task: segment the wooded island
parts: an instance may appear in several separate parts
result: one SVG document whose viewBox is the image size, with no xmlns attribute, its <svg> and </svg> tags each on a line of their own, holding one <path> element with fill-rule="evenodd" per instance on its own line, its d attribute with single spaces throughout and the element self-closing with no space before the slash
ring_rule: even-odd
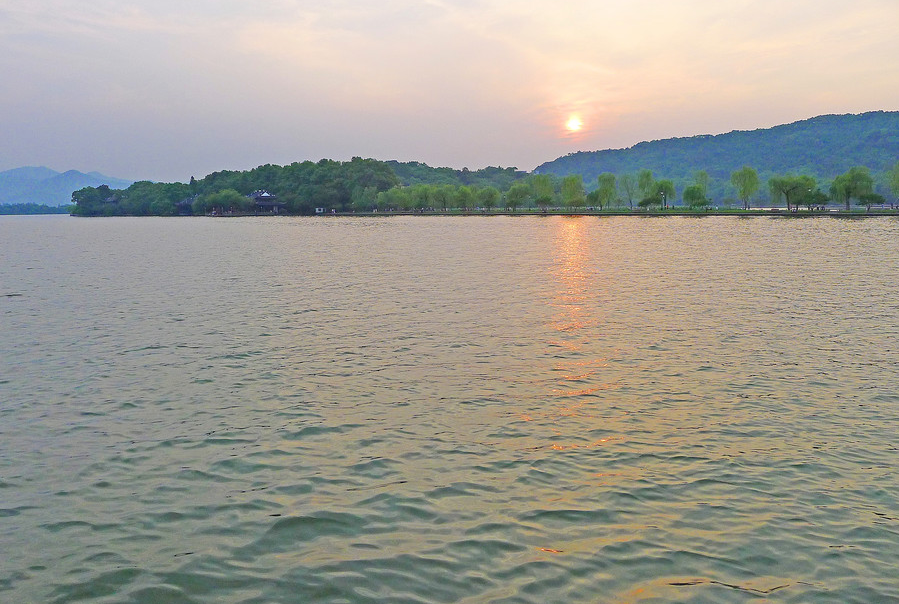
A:
<svg viewBox="0 0 899 604">
<path fill-rule="evenodd" d="M 749 212 L 756 208 L 783 208 L 787 213 L 833 211 L 846 213 L 895 212 L 899 202 L 899 112 L 880 112 L 855 115 L 824 116 L 767 129 L 646 142 L 627 149 L 573 153 L 542 165 L 530 173 L 511 168 L 488 167 L 480 170 L 433 168 L 421 162 L 382 161 L 371 159 L 304 161 L 283 166 L 268 164 L 244 171 L 221 171 L 184 183 L 137 182 L 124 189 L 88 186 L 72 193 L 73 216 L 140 216 L 282 214 L 299 215 L 389 212 L 424 213 L 518 212 L 523 211 L 589 213 Z"/>
</svg>

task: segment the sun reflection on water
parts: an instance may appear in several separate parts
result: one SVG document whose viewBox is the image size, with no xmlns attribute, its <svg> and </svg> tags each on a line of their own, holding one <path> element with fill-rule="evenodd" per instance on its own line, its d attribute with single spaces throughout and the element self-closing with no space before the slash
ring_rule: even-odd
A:
<svg viewBox="0 0 899 604">
<path fill-rule="evenodd" d="M 563 451 L 600 447 L 624 438 L 616 435 L 596 437 L 607 426 L 608 410 L 603 404 L 603 393 L 620 387 L 614 381 L 606 380 L 603 371 L 610 365 L 607 356 L 598 354 L 600 350 L 596 337 L 603 325 L 601 277 L 595 266 L 595 248 L 601 244 L 590 237 L 597 232 L 584 217 L 567 217 L 556 220 L 553 241 L 553 265 L 549 276 L 554 288 L 548 303 L 555 311 L 547 326 L 552 334 L 547 340 L 548 353 L 553 357 L 551 371 L 555 376 L 546 384 L 546 395 L 551 404 L 540 411 L 531 411 L 521 417 L 526 421 L 539 422 L 551 435 L 550 450 Z M 564 441 L 557 440 L 561 434 L 566 435 Z"/>
</svg>

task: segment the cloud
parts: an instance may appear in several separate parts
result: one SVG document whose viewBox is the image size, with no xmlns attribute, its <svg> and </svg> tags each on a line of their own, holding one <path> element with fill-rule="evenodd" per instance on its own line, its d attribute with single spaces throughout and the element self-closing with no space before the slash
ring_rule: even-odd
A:
<svg viewBox="0 0 899 604">
<path fill-rule="evenodd" d="M 39 0 L 0 6 L 0 38 L 8 51 L 0 56 L 0 118 L 4 126 L 31 133 L 3 151 L 2 164 L 38 163 L 47 150 L 69 148 L 59 142 L 91 138 L 123 167 L 84 166 L 133 176 L 148 168 L 153 178 L 268 162 L 368 155 L 455 165 L 513 164 L 526 168 L 572 150 L 627 145 L 649 138 L 766 126 L 823 113 L 896 108 L 899 43 L 891 30 L 899 20 L 899 5 L 894 0 L 814 1 L 617 0 L 552 2 L 545 0 L 385 0 L 381 2 L 272 0 L 251 5 L 239 0 L 97 0 L 87 3 L 64 0 Z M 586 125 L 575 137 L 564 132 L 563 123 L 576 112 Z"/>
</svg>

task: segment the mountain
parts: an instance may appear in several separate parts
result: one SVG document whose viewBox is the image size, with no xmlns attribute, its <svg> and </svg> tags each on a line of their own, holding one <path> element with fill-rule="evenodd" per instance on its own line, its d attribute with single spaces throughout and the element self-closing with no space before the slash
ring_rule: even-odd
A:
<svg viewBox="0 0 899 604">
<path fill-rule="evenodd" d="M 899 112 L 876 111 L 862 114 L 826 115 L 771 128 L 643 142 L 626 149 L 572 153 L 538 166 L 534 172 L 560 175 L 581 174 L 588 187 L 594 188 L 597 176 L 603 172 L 632 173 L 644 168 L 652 170 L 656 178 L 668 178 L 682 184 L 690 180 L 696 171 L 704 170 L 723 187 L 732 172 L 746 165 L 754 167 L 765 182 L 771 175 L 791 173 L 809 174 L 821 180 L 829 180 L 855 166 L 866 166 L 876 173 L 886 170 L 899 160 Z"/>
<path fill-rule="evenodd" d="M 109 177 L 96 172 L 84 173 L 72 169 L 61 173 L 45 167 L 22 167 L 0 172 L 0 204 L 25 204 L 30 203 L 51 206 L 59 206 L 71 203 L 72 192 L 88 186 L 95 187 L 105 184 L 117 189 L 128 187 L 133 181 Z"/>
</svg>

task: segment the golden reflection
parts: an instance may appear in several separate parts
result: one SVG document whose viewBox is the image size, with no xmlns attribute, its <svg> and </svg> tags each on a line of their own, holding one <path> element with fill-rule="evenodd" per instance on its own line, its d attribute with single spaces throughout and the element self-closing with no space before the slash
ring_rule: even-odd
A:
<svg viewBox="0 0 899 604">
<path fill-rule="evenodd" d="M 620 435 L 589 441 L 583 436 L 608 424 L 608 414 L 602 403 L 600 393 L 620 387 L 617 383 L 603 380 L 602 371 L 610 365 L 607 356 L 597 356 L 597 337 L 603 323 L 600 315 L 603 293 L 600 276 L 595 267 L 595 251 L 602 243 L 591 239 L 602 231 L 594 227 L 596 222 L 587 217 L 563 217 L 554 222 L 554 259 L 551 277 L 555 287 L 549 303 L 556 312 L 548 324 L 554 335 L 547 343 L 556 359 L 552 366 L 552 371 L 561 374 L 548 385 L 547 395 L 557 402 L 553 407 L 540 414 L 530 413 L 528 418 L 539 418 L 542 425 L 560 438 L 570 439 L 576 442 L 553 442 L 549 446 L 550 450 L 563 451 L 600 447 L 612 441 L 623 440 Z"/>
</svg>

